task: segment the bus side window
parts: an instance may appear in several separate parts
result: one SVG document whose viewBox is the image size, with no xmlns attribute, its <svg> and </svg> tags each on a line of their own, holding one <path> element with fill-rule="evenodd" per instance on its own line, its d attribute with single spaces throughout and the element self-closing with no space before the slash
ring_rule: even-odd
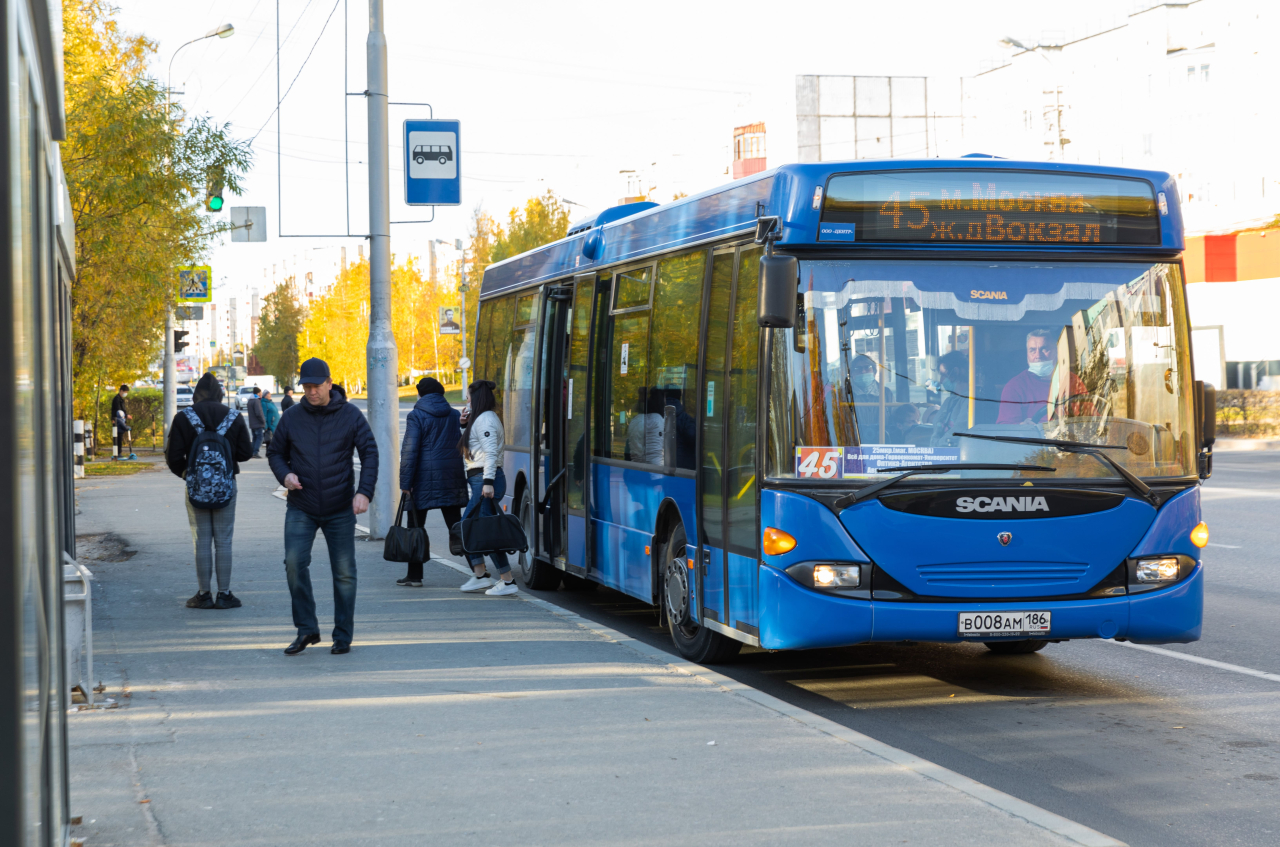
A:
<svg viewBox="0 0 1280 847">
<path fill-rule="evenodd" d="M 510 343 L 515 304 L 515 296 L 507 296 L 491 302 L 492 311 L 488 328 L 488 341 L 486 360 L 486 379 L 493 381 L 495 385 L 496 411 L 506 426 L 506 417 L 504 413 L 504 397 L 507 384 L 507 376 L 513 352 Z"/>
<path fill-rule="evenodd" d="M 664 415 L 667 406 L 676 407 L 676 467 L 695 470 L 696 425 L 695 420 L 699 395 L 697 381 L 698 335 L 707 253 L 703 251 L 665 259 L 659 263 L 657 284 L 655 288 L 650 348 L 650 405 Z M 658 456 L 657 463 L 663 463 L 663 456 Z"/>
<path fill-rule="evenodd" d="M 506 414 L 503 419 L 507 446 L 528 448 L 533 400 L 533 378 L 535 343 L 535 332 L 538 315 L 538 294 L 528 294 L 517 297 L 515 313 L 515 326 L 510 335 L 511 364 L 507 379 L 508 397 L 505 404 Z"/>
<path fill-rule="evenodd" d="M 614 277 L 615 313 L 612 317 L 607 370 L 607 400 L 611 430 L 607 457 L 643 463 L 661 463 L 661 414 L 654 411 L 655 398 L 648 393 L 648 353 L 650 314 L 648 291 L 652 282 L 652 265 L 621 272 Z"/>
</svg>

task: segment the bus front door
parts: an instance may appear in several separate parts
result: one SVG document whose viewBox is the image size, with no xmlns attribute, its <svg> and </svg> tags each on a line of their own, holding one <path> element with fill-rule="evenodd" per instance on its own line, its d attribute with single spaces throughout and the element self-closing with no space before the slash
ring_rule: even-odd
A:
<svg viewBox="0 0 1280 847">
<path fill-rule="evenodd" d="M 539 355 L 538 406 L 539 433 L 530 465 L 535 480 L 533 489 L 536 494 L 537 547 L 531 554 L 548 563 L 564 567 L 566 526 L 565 480 L 568 472 L 566 458 L 566 427 L 568 344 L 568 321 L 574 292 L 571 286 L 554 285 L 547 288 Z"/>
</svg>

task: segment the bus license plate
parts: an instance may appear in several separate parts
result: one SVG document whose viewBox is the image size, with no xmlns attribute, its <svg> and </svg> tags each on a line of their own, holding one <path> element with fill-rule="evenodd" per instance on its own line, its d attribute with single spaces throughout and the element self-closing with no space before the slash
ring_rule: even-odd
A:
<svg viewBox="0 0 1280 847">
<path fill-rule="evenodd" d="M 1050 631 L 1051 612 L 1046 611 L 1006 611 L 1002 612 L 961 612 L 958 617 L 958 633 L 960 637 L 1015 636 L 1047 635 Z"/>
</svg>

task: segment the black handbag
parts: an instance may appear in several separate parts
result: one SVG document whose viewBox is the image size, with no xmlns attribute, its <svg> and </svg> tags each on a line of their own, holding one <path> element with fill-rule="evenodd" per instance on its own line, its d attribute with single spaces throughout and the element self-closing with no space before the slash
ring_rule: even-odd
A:
<svg viewBox="0 0 1280 847">
<path fill-rule="evenodd" d="M 465 552 L 472 555 L 482 555 L 500 552 L 507 553 L 528 552 L 528 540 L 523 525 L 514 515 L 498 511 L 494 498 L 484 498 L 475 515 L 460 521 L 462 546 Z M 486 501 L 497 514 L 487 515 L 479 514 L 484 508 Z"/>
<path fill-rule="evenodd" d="M 429 541 L 424 527 L 403 527 L 401 523 L 409 495 L 403 494 L 397 511 L 394 525 L 389 528 L 384 543 L 383 559 L 393 562 L 427 561 L 430 557 L 429 552 Z M 410 505 L 410 511 L 416 514 L 416 510 Z"/>
</svg>

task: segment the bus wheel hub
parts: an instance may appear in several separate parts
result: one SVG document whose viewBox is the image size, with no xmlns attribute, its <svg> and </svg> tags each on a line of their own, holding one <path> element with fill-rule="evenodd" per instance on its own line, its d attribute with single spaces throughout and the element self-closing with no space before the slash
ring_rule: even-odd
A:
<svg viewBox="0 0 1280 847">
<path fill-rule="evenodd" d="M 677 558 L 668 562 L 665 581 L 666 591 L 666 598 L 669 616 L 675 624 L 682 625 L 688 622 L 688 585 L 683 561 Z"/>
</svg>

